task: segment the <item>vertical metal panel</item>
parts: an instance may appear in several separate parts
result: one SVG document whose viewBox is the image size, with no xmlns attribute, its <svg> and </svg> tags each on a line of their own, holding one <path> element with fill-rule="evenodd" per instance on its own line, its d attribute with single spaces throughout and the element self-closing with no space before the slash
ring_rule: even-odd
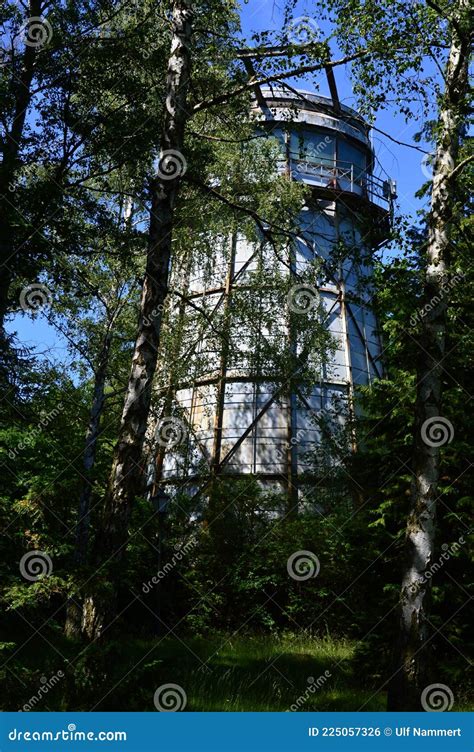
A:
<svg viewBox="0 0 474 752">
<path fill-rule="evenodd" d="M 294 244 L 291 267 L 296 276 L 303 274 L 316 259 L 321 262 L 315 284 L 318 288 L 326 326 L 333 337 L 335 347 L 331 362 L 321 368 L 319 380 L 301 396 L 295 389 L 290 392 L 281 384 L 277 373 L 268 372 L 268 362 L 260 359 L 266 341 L 276 349 L 293 348 L 295 358 L 299 352 L 297 339 L 289 332 L 287 311 L 277 309 L 269 322 L 265 322 L 265 306 L 271 305 L 271 293 L 264 289 L 252 315 L 239 319 L 239 303 L 250 297 L 246 287 L 265 260 L 260 249 L 236 234 L 229 250 L 228 238 L 217 239 L 214 258 L 204 264 L 197 263 L 189 276 L 189 290 L 193 303 L 205 310 L 218 331 L 190 311 L 186 341 L 197 335 L 197 344 L 187 357 L 189 381 L 176 390 L 174 399 L 190 429 L 186 446 L 169 452 L 163 464 L 163 479 L 180 483 L 215 473 L 256 474 L 265 482 L 285 488 L 298 486 L 298 476 L 319 472 L 311 458 L 312 451 L 325 446 L 325 425 L 335 430 L 343 426 L 351 410 L 356 386 L 368 384 L 380 373 L 380 344 L 375 316 L 370 309 L 370 213 L 362 220 L 363 190 L 340 172 L 331 183 L 319 181 L 303 171 L 292 177 L 314 186 L 312 199 L 300 216 L 301 238 Z M 371 164 L 372 157 L 366 133 L 352 125 L 342 123 L 335 114 L 327 115 L 331 103 L 325 102 L 325 113 L 299 111 L 297 120 L 306 125 L 290 138 L 291 149 L 309 153 L 332 130 L 332 135 L 323 150 L 324 161 L 335 145 L 334 160 L 357 153 L 356 178 L 360 181 L 363 163 Z M 340 238 L 353 251 L 353 256 L 336 263 L 333 252 Z M 231 300 L 234 316 L 229 330 L 222 334 Z M 291 273 L 284 264 L 274 259 L 273 270 L 286 275 Z M 373 221 L 380 221 L 380 212 Z"/>
</svg>

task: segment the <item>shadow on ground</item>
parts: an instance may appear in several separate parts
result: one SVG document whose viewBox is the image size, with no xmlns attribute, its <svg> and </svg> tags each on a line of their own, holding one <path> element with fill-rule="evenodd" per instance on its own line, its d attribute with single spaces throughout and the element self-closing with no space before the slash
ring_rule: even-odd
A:
<svg viewBox="0 0 474 752">
<path fill-rule="evenodd" d="M 180 697 L 186 697 L 186 711 L 330 711 L 385 710 L 385 698 L 383 693 L 365 686 L 352 667 L 354 647 L 349 641 L 288 636 L 282 637 L 237 637 L 217 635 L 207 639 L 179 637 L 174 639 L 127 640 L 125 636 L 119 641 L 87 646 L 69 641 L 51 634 L 51 642 L 31 640 L 15 655 L 13 645 L 5 649 L 4 680 L 7 684 L 9 700 L 7 710 L 29 709 L 40 711 L 62 710 L 77 711 L 155 711 L 154 697 L 157 689 L 168 684 L 178 685 Z M 51 678 L 60 674 L 64 675 L 50 687 Z"/>
</svg>

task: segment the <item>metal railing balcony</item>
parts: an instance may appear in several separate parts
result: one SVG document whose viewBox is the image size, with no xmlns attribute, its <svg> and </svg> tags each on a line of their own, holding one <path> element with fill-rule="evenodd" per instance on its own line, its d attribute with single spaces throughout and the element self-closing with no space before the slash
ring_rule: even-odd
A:
<svg viewBox="0 0 474 752">
<path fill-rule="evenodd" d="M 351 163 L 340 161 L 317 161 L 313 159 L 308 160 L 291 158 L 289 162 L 289 168 L 293 177 L 326 189 L 355 194 L 388 211 L 391 210 L 393 202 L 396 197 L 396 183 L 391 179 L 384 180 Z"/>
</svg>

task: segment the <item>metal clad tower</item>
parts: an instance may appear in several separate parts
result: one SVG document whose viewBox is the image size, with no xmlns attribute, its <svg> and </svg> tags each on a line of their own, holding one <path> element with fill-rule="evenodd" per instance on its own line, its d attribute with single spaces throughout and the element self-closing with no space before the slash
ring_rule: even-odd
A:
<svg viewBox="0 0 474 752">
<path fill-rule="evenodd" d="M 199 489 L 217 475 L 254 475 L 267 487 L 285 490 L 294 505 L 319 474 L 313 458 L 326 443 L 321 416 L 329 416 L 332 425 L 344 425 L 353 407 L 355 389 L 382 375 L 380 356 L 381 349 L 375 317 L 371 309 L 371 255 L 374 247 L 387 238 L 395 184 L 374 176 L 374 156 L 369 137 L 369 127 L 356 112 L 331 99 L 304 92 L 262 89 L 258 98 L 262 130 L 279 140 L 282 152 L 281 170 L 294 180 L 301 181 L 311 188 L 310 198 L 300 216 L 298 237 L 285 264 L 262 249 L 264 244 L 247 242 L 236 227 L 228 236 L 217 239 L 211 265 L 198 260 L 186 270 L 186 301 L 180 304 L 181 335 L 175 355 L 181 366 L 176 382 L 161 390 L 156 467 L 149 478 L 151 488 L 188 485 L 191 490 Z M 293 340 L 289 315 L 294 288 L 305 288 L 296 294 L 307 295 L 317 290 L 318 306 L 334 345 L 328 362 L 317 363 L 317 376 L 309 388 L 299 389 L 297 379 L 284 379 L 283 353 L 293 353 L 294 363 L 305 354 L 297 335 Z M 276 276 L 280 280 L 291 277 L 290 296 L 278 297 L 271 280 Z M 168 421 L 175 422 L 172 440 L 166 434 Z"/>
</svg>

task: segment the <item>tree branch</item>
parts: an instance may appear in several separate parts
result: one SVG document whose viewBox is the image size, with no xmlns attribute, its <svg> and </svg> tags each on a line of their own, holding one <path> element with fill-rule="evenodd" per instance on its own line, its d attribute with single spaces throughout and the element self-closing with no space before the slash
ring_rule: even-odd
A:
<svg viewBox="0 0 474 752">
<path fill-rule="evenodd" d="M 459 172 L 461 172 L 465 165 L 466 165 L 474 160 L 474 155 L 470 155 L 460 162 L 456 166 L 445 178 L 446 181 L 449 181 L 456 177 Z"/>
<path fill-rule="evenodd" d="M 236 51 L 235 56 L 239 59 L 260 59 L 268 57 L 290 56 L 295 54 L 298 55 L 303 55 L 311 52 L 321 45 L 321 42 L 313 42 L 305 44 L 292 44 L 267 47 L 244 48 Z"/>
<path fill-rule="evenodd" d="M 217 96 L 210 100 L 204 100 L 194 106 L 193 111 L 195 113 L 211 107 L 225 102 L 232 97 L 237 96 L 245 92 L 251 88 L 273 82 L 278 82 L 284 79 L 302 75 L 324 69 L 325 67 L 333 68 L 373 54 L 365 49 L 346 56 L 335 61 L 331 61 L 330 59 L 309 65 L 301 66 L 269 75 L 256 78 L 252 77 L 244 84 L 234 90 Z"/>
</svg>

